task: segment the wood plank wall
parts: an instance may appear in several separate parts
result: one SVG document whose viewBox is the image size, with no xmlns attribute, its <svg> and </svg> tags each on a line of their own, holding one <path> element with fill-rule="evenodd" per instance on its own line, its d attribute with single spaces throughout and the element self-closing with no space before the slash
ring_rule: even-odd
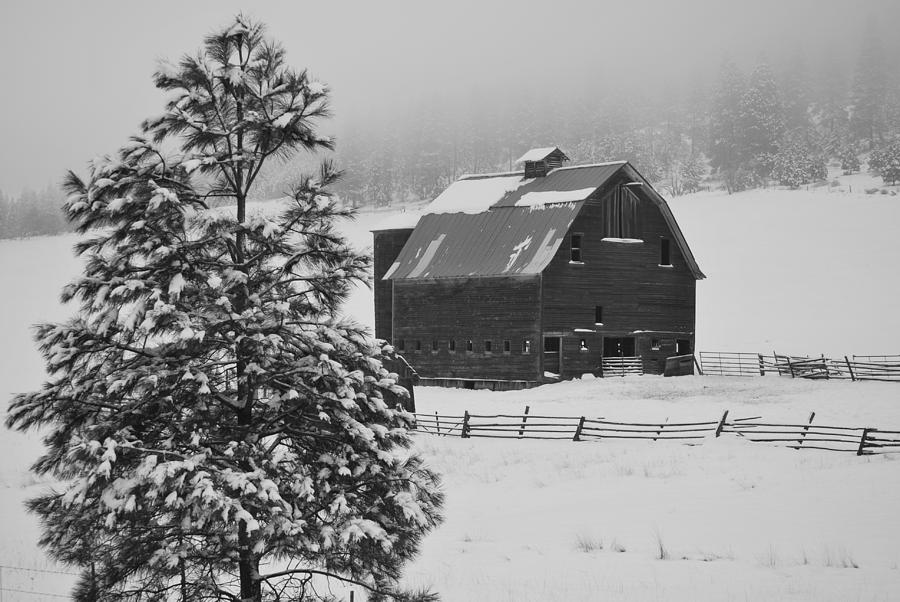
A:
<svg viewBox="0 0 900 602">
<path fill-rule="evenodd" d="M 394 344 L 404 341 L 404 350 L 400 351 L 423 378 L 464 378 L 471 379 L 538 380 L 540 361 L 540 286 L 538 277 L 492 277 L 405 281 L 394 282 Z M 531 353 L 523 353 L 522 343 L 525 338 L 531 341 Z M 449 352 L 449 341 L 452 337 L 456 342 L 456 352 Z M 511 341 L 510 353 L 504 353 L 503 346 L 505 340 Z M 466 351 L 466 340 L 473 340 L 473 352 Z M 492 341 L 492 352 L 485 352 L 485 340 Z M 432 340 L 438 340 L 438 351 L 432 351 Z M 417 340 L 422 349 L 415 349 Z"/>
<path fill-rule="evenodd" d="M 392 282 L 383 280 L 384 274 L 388 271 L 412 233 L 413 228 L 378 231 L 374 232 L 374 255 L 373 260 L 374 266 L 374 298 L 375 320 L 375 336 L 390 342 L 392 338 L 391 326 L 392 322 Z"/>
</svg>

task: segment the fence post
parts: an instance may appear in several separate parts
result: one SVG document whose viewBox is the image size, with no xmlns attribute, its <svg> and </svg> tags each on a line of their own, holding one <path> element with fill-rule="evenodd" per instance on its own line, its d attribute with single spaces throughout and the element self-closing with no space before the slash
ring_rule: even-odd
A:
<svg viewBox="0 0 900 602">
<path fill-rule="evenodd" d="M 439 436 L 440 434 L 440 427 L 439 416 L 437 411 L 435 411 L 436 428 L 436 432 Z"/>
<path fill-rule="evenodd" d="M 830 375 L 828 365 L 828 361 L 825 357 L 824 354 L 821 354 L 823 365 L 825 372 L 826 379 L 830 379 Z"/>
<path fill-rule="evenodd" d="M 857 452 L 857 456 L 863 455 L 866 441 L 869 431 L 875 429 L 863 428 L 862 434 L 860 439 L 859 446 Z"/>
<path fill-rule="evenodd" d="M 522 423 L 518 432 L 518 438 L 522 438 L 524 434 L 526 423 L 528 417 L 530 406 L 526 405 L 523 416 Z"/>
<path fill-rule="evenodd" d="M 667 416 L 663 424 L 660 424 L 660 427 L 656 434 L 657 436 L 653 438 L 654 443 L 658 438 L 660 436 L 663 429 L 668 420 Z"/>
<path fill-rule="evenodd" d="M 584 424 L 585 420 L 585 416 L 581 416 L 572 441 L 580 441 L 581 434 Z"/>
<path fill-rule="evenodd" d="M 464 414 L 464 418 L 461 433 L 461 438 L 469 438 L 469 433 L 470 427 L 469 423 L 470 417 L 469 412 L 466 410 Z"/>
<path fill-rule="evenodd" d="M 792 365 L 790 356 L 786 356 L 787 363 L 789 368 L 791 377 L 795 378 L 794 370 Z"/>
<path fill-rule="evenodd" d="M 801 437 L 798 441 L 798 445 L 797 449 L 802 446 L 803 442 L 816 414 L 815 411 L 812 411 L 809 416 L 807 425 L 803 429 L 802 434 L 801 432 Z"/>
<path fill-rule="evenodd" d="M 692 354 L 694 363 L 696 365 L 698 372 L 699 375 L 704 375 L 701 365 L 697 358 L 697 354 Z"/>
<path fill-rule="evenodd" d="M 729 412 L 727 409 L 723 414 L 721 420 L 720 420 L 715 432 L 715 437 L 718 438 L 723 430 Z"/>
<path fill-rule="evenodd" d="M 846 363 L 851 377 L 851 381 L 855 382 L 856 380 L 855 374 L 854 374 L 852 366 L 849 360 L 848 356 L 845 355 L 845 361 Z"/>
<path fill-rule="evenodd" d="M 758 356 L 759 368 L 760 374 L 761 376 L 765 376 L 765 371 L 764 360 L 762 354 L 757 354 Z"/>
</svg>

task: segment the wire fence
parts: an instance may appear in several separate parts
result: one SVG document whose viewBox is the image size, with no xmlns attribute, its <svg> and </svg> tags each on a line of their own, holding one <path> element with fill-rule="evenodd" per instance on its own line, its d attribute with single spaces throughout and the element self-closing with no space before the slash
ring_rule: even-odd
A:
<svg viewBox="0 0 900 602">
<path fill-rule="evenodd" d="M 610 420 L 602 417 L 534 415 L 529 413 L 531 408 L 527 405 L 523 414 L 473 414 L 467 411 L 462 415 L 416 413 L 416 431 L 426 434 L 466 438 L 553 439 L 577 441 L 610 441 L 623 440 L 674 441 L 689 444 L 698 444 L 709 438 L 716 438 L 727 432 L 748 441 L 774 444 L 797 449 L 815 449 L 855 453 L 861 455 L 900 452 L 900 430 L 889 430 L 870 427 L 852 427 L 814 423 L 815 412 L 811 413 L 805 423 L 782 423 L 765 421 L 761 416 L 730 419 L 728 410 L 716 419 L 691 422 L 669 422 L 668 418 L 658 422 L 627 422 Z"/>
<path fill-rule="evenodd" d="M 26 601 L 31 600 L 70 599 L 72 595 L 67 592 L 71 589 L 74 578 L 79 575 L 75 572 L 0 564 L 0 602 Z"/>
<path fill-rule="evenodd" d="M 716 352 L 700 351 L 699 358 L 701 373 L 706 375 L 750 377 L 757 376 L 775 375 L 809 379 L 841 379 L 855 381 L 881 381 L 900 382 L 900 355 L 855 355 L 838 358 L 782 355 L 774 351 L 772 355 L 744 352 Z"/>
</svg>

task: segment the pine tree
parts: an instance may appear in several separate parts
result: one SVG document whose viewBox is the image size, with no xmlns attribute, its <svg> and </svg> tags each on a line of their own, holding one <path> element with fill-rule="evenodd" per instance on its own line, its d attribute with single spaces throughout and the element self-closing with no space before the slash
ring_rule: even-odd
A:
<svg viewBox="0 0 900 602">
<path fill-rule="evenodd" d="M 783 124 L 785 130 L 796 135 L 804 135 L 809 130 L 810 124 L 809 114 L 810 96 L 810 83 L 805 58 L 801 51 L 797 51 L 790 61 L 789 66 L 783 74 L 779 88 L 782 92 Z"/>
<path fill-rule="evenodd" d="M 85 260 L 84 274 L 64 289 L 64 299 L 80 304 L 80 313 L 67 323 L 40 325 L 36 334 L 50 377 L 42 389 L 13 399 L 6 425 L 19 430 L 45 428 L 46 451 L 33 469 L 58 481 L 60 488 L 29 502 L 44 524 L 42 543 L 56 559 L 82 567 L 76 600 L 323 600 L 312 586 L 325 575 L 368 589 L 371 600 L 415 598 L 397 588 L 402 565 L 416 552 L 421 537 L 437 523 L 442 499 L 436 477 L 410 448 L 411 415 L 393 403 L 405 392 L 379 363 L 380 350 L 361 328 L 338 317 L 338 307 L 353 282 L 366 280 L 371 260 L 351 250 L 332 225 L 352 213 L 338 208 L 328 190 L 339 174 L 326 162 L 317 176 L 302 179 L 281 216 L 248 215 L 245 201 L 266 159 L 332 146 L 313 127 L 328 112 L 326 87 L 285 66 L 283 48 L 265 37 L 262 26 L 238 16 L 233 25 L 207 37 L 201 50 L 154 75 L 156 87 L 173 95 L 161 116 L 144 122 L 143 131 L 113 157 L 93 162 L 86 182 L 71 172 L 66 180 L 68 217 L 86 237 L 76 249 Z M 210 210 L 209 199 L 232 199 L 237 206 Z"/>
<path fill-rule="evenodd" d="M 882 138 L 882 129 L 884 125 L 884 116 L 887 70 L 884 51 L 875 21 L 870 20 L 867 24 L 854 78 L 851 99 L 852 105 L 850 123 L 851 130 L 858 140 L 867 139 L 871 150 Z"/>
<path fill-rule="evenodd" d="M 730 61 L 726 61 L 722 67 L 718 83 L 714 92 L 710 114 L 710 158 L 714 169 L 733 170 L 739 166 L 744 158 L 740 116 L 740 107 L 745 89 L 744 79 L 736 65 Z"/>
<path fill-rule="evenodd" d="M 824 157 L 813 149 L 798 140 L 787 140 L 775 156 L 772 176 L 781 184 L 797 189 L 800 185 L 827 178 L 827 171 Z"/>
<path fill-rule="evenodd" d="M 889 145 L 873 150 L 869 158 L 869 169 L 874 173 L 881 176 L 885 184 L 894 184 L 900 181 L 900 140 Z"/>
<path fill-rule="evenodd" d="M 740 118 L 742 139 L 741 152 L 747 164 L 752 164 L 755 172 L 761 178 L 767 177 L 771 171 L 771 158 L 777 151 L 777 144 L 783 130 L 783 120 L 780 94 L 771 71 L 766 63 L 762 63 L 752 73 L 749 84 L 741 100 L 741 111 Z"/>
<path fill-rule="evenodd" d="M 838 153 L 838 157 L 841 162 L 841 168 L 844 175 L 849 175 L 860 170 L 861 164 L 857 151 L 853 146 L 848 144 L 841 148 Z"/>
</svg>

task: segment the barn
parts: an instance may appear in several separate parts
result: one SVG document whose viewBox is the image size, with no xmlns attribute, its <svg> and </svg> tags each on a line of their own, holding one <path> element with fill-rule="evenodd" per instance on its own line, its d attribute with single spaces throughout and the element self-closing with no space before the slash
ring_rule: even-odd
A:
<svg viewBox="0 0 900 602">
<path fill-rule="evenodd" d="M 614 358 L 632 358 L 648 373 L 662 373 L 667 357 L 691 353 L 694 347 L 696 282 L 704 277 L 664 198 L 627 161 L 567 166 L 567 156 L 557 147 L 533 149 L 520 158 L 521 171 L 463 176 L 447 188 L 419 215 L 408 215 L 374 229 L 375 335 L 391 342 L 416 370 L 422 383 L 497 389 L 522 388 L 601 371 Z"/>
</svg>

